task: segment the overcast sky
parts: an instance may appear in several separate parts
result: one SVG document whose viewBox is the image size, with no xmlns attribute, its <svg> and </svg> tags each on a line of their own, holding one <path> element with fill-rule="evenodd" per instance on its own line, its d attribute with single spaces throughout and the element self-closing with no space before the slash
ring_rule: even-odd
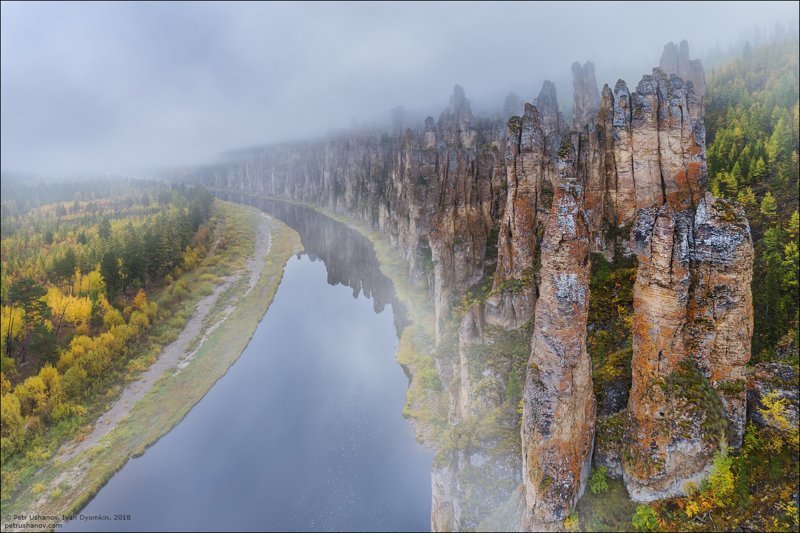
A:
<svg viewBox="0 0 800 533">
<path fill-rule="evenodd" d="M 501 107 L 503 95 L 512 89 L 527 101 L 536 95 L 543 79 L 556 81 L 562 106 L 571 105 L 571 62 L 594 60 L 600 86 L 623 77 L 632 85 L 657 62 L 665 41 L 687 38 L 695 58 L 720 45 L 723 49 L 757 27 L 772 28 L 777 20 L 796 21 L 799 3 L 734 2 L 730 3 L 528 3 L 296 3 L 31 3 L 2 3 L 2 97 L 1 110 L 2 170 L 56 175 L 85 172 L 140 173 L 151 167 L 207 163 L 226 150 L 317 135 L 331 129 L 386 118 L 391 107 L 401 104 L 411 111 L 436 114 L 444 108 L 455 83 L 461 84 L 477 110 Z"/>
</svg>

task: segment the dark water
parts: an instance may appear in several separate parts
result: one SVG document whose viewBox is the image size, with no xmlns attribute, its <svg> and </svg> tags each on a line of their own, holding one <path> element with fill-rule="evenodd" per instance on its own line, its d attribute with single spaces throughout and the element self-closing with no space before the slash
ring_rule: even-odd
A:
<svg viewBox="0 0 800 533">
<path fill-rule="evenodd" d="M 65 530 L 428 530 L 430 521 L 432 452 L 416 443 L 412 429 L 401 415 L 408 380 L 393 358 L 404 321 L 389 281 L 379 271 L 369 242 L 342 225 L 302 208 L 281 206 L 270 210 L 299 231 L 308 254 L 290 259 L 274 300 L 242 356 L 181 423 L 138 458 L 130 461 L 93 499 L 81 514 L 131 515 L 131 521 L 70 522 Z"/>
</svg>

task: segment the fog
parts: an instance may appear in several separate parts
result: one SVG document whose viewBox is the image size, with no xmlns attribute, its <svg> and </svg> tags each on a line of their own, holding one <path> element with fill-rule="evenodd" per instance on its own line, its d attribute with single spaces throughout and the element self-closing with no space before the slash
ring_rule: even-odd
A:
<svg viewBox="0 0 800 533">
<path fill-rule="evenodd" d="M 385 120 L 391 107 L 402 104 L 416 116 L 437 115 L 445 107 L 454 83 L 462 84 L 476 111 L 490 112 L 500 108 L 508 90 L 530 101 L 546 78 L 556 82 L 562 109 L 571 107 L 571 62 L 593 60 L 599 84 L 613 84 L 620 76 L 633 84 L 657 62 L 666 41 L 688 39 L 694 57 L 704 58 L 737 42 L 769 33 L 778 21 L 796 25 L 798 3 L 477 3 L 284 3 L 142 3 L 2 3 L 1 170 L 54 175 L 85 173 L 144 174 L 152 169 L 208 163 L 227 150 L 321 135 L 330 129 Z"/>
</svg>

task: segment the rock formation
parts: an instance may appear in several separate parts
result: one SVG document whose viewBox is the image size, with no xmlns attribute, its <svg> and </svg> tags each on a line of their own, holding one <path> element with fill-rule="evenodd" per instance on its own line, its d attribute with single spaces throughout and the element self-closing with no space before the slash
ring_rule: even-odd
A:
<svg viewBox="0 0 800 533">
<path fill-rule="evenodd" d="M 660 62 L 660 67 L 667 75 L 674 74 L 686 81 L 692 83 L 698 96 L 698 116 L 702 116 L 705 90 L 705 74 L 700 60 L 689 60 L 689 46 L 687 40 L 682 40 L 678 46 L 671 42 L 665 45 Z"/>
<path fill-rule="evenodd" d="M 745 416 L 744 366 L 749 358 L 752 329 L 752 300 L 750 292 L 753 252 L 749 227 L 741 209 L 705 193 L 706 173 L 702 97 L 692 83 L 655 68 L 653 76 L 645 76 L 631 99 L 633 106 L 631 129 L 638 219 L 632 233 L 632 246 L 639 262 L 634 294 L 632 385 L 628 406 L 631 424 L 626 431 L 630 447 L 623 465 L 626 483 L 633 499 L 650 500 L 682 493 L 685 481 L 702 479 L 710 467 L 712 456 L 719 449 L 727 421 L 727 438 L 734 447 L 741 444 Z M 661 63 L 680 72 L 688 62 L 688 48 L 674 61 L 668 57 Z M 704 390 L 701 398 L 691 391 Z M 660 202 L 656 185 L 661 182 Z"/>
<path fill-rule="evenodd" d="M 354 130 L 319 139 L 228 154 L 220 164 L 197 171 L 194 179 L 215 189 L 247 195 L 275 196 L 310 203 L 348 216 L 384 234 L 406 261 L 410 278 L 429 291 L 435 308 L 436 336 L 435 363 L 444 392 L 455 445 L 439 455 L 434 471 L 432 527 L 436 530 L 474 529 L 503 501 L 524 502 L 523 527 L 551 527 L 568 515 L 580 494 L 592 448 L 595 412 L 590 362 L 585 350 L 590 253 L 635 255 L 639 262 L 634 294 L 632 385 L 626 413 L 614 413 L 614 431 L 625 432 L 625 450 L 602 449 L 602 456 L 622 472 L 632 495 L 641 501 L 679 492 L 685 480 L 701 478 L 725 434 L 733 446 L 740 444 L 745 412 L 744 365 L 749 355 L 752 314 L 750 287 L 753 254 L 749 228 L 740 208 L 708 195 L 703 112 L 705 86 L 702 65 L 689 59 L 688 44 L 667 45 L 659 67 L 641 79 L 633 93 L 622 79 L 598 92 L 592 63 L 573 64 L 575 94 L 572 133 L 559 109 L 554 83 L 546 82 L 531 106 L 510 93 L 494 120 L 474 116 L 463 88 L 456 86 L 444 112 L 413 129 L 404 124 L 401 109 L 394 110 L 390 132 Z M 521 426 L 513 384 L 525 380 Z"/>
<path fill-rule="evenodd" d="M 618 80 L 613 91 L 613 102 L 609 102 L 611 93 L 607 85 L 603 88 L 603 110 L 611 109 L 611 136 L 609 142 L 613 159 L 613 187 L 610 191 L 612 195 L 610 204 L 612 217 L 612 223 L 618 226 L 627 226 L 633 223 L 636 211 L 636 192 L 633 165 L 633 153 L 631 123 L 632 119 L 631 96 L 626 83 L 622 80 Z"/>
<path fill-rule="evenodd" d="M 567 131 L 568 128 L 562 114 L 559 109 L 556 86 L 550 81 L 545 81 L 538 96 L 535 100 L 534 104 L 539 111 L 541 116 L 542 124 L 544 130 L 547 135 L 555 134 L 556 137 L 562 132 Z"/>
<path fill-rule="evenodd" d="M 437 334 L 441 335 L 449 316 L 455 293 L 479 281 L 482 276 L 486 245 L 492 223 L 490 209 L 490 181 L 478 177 L 477 144 L 478 133 L 472 126 L 473 118 L 469 103 L 461 86 L 456 86 L 448 107 L 441 115 L 438 123 L 437 140 L 439 154 L 437 178 L 441 183 L 431 221 L 430 240 L 434 270 L 434 294 L 437 319 Z"/>
<path fill-rule="evenodd" d="M 540 294 L 535 310 L 535 325 L 524 393 L 522 431 L 523 465 L 526 505 L 521 524 L 524 530 L 538 530 L 548 523 L 561 521 L 568 516 L 581 494 L 590 466 L 595 420 L 595 400 L 592 388 L 591 363 L 586 351 L 586 327 L 589 297 L 588 287 L 589 233 L 583 207 L 583 184 L 576 171 L 577 134 L 569 153 L 557 163 L 559 178 L 548 223 L 543 237 L 541 255 L 542 276 Z"/>
<path fill-rule="evenodd" d="M 634 246 L 639 264 L 634 290 L 632 385 L 629 400 L 630 425 L 626 434 L 630 450 L 623 465 L 626 483 L 632 498 L 647 501 L 657 494 L 671 495 L 680 491 L 684 481 L 703 475 L 715 448 L 714 435 L 705 441 L 699 429 L 705 421 L 705 412 L 688 408 L 688 401 L 663 383 L 666 378 L 678 372 L 687 355 L 683 334 L 686 325 L 688 296 L 690 281 L 690 258 L 691 220 L 689 212 L 676 212 L 670 205 L 642 210 L 633 231 Z M 678 430 L 688 426 L 689 430 L 678 434 Z"/>
<path fill-rule="evenodd" d="M 752 276 L 753 252 L 749 227 L 741 209 L 707 193 L 695 209 L 675 210 L 669 204 L 642 210 L 633 232 L 633 245 L 640 263 L 634 288 L 633 359 L 633 379 L 628 408 L 631 418 L 628 434 L 630 452 L 624 464 L 625 478 L 631 496 L 638 500 L 650 500 L 682 493 L 685 481 L 702 479 L 710 466 L 713 454 L 719 449 L 727 421 L 729 442 L 736 447 L 741 444 L 745 416 L 744 367 L 749 358 L 753 319 L 750 280 Z"/>
<path fill-rule="evenodd" d="M 505 156 L 507 183 L 506 204 L 497 242 L 497 261 L 492 292 L 486 303 L 488 321 L 508 329 L 517 328 L 532 318 L 536 296 L 535 272 L 534 265 L 537 252 L 537 228 L 540 222 L 539 209 L 548 203 L 543 197 L 552 197 L 552 188 L 547 176 L 550 165 L 545 143 L 545 134 L 538 109 L 526 103 L 524 116 L 514 117 L 508 123 Z"/>
<path fill-rule="evenodd" d="M 735 447 L 741 446 L 746 422 L 746 384 L 745 365 L 750 358 L 753 329 L 753 312 L 750 280 L 752 279 L 754 254 L 749 225 L 741 207 L 707 193 L 696 209 L 694 223 L 694 244 L 692 250 L 693 281 L 687 311 L 686 343 L 700 370 L 720 395 L 728 425 L 728 442 Z"/>
<path fill-rule="evenodd" d="M 573 97 L 573 129 L 578 130 L 587 125 L 591 121 L 595 120 L 599 110 L 600 98 L 595 77 L 593 62 L 587 62 L 582 65 L 576 61 L 572 66 L 574 92 Z"/>
</svg>

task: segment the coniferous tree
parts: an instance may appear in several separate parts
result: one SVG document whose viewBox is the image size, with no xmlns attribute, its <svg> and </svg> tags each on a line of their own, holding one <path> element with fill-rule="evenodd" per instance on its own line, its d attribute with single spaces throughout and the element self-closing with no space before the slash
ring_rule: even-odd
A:
<svg viewBox="0 0 800 533">
<path fill-rule="evenodd" d="M 98 235 L 102 240 L 107 241 L 111 238 L 111 232 L 112 232 L 110 220 L 107 218 L 103 218 L 99 225 L 98 230 Z"/>
<path fill-rule="evenodd" d="M 110 298 L 114 298 L 119 292 L 121 288 L 121 279 L 118 260 L 115 254 L 109 251 L 103 255 L 100 265 L 100 271 L 105 283 L 107 293 Z"/>
</svg>

